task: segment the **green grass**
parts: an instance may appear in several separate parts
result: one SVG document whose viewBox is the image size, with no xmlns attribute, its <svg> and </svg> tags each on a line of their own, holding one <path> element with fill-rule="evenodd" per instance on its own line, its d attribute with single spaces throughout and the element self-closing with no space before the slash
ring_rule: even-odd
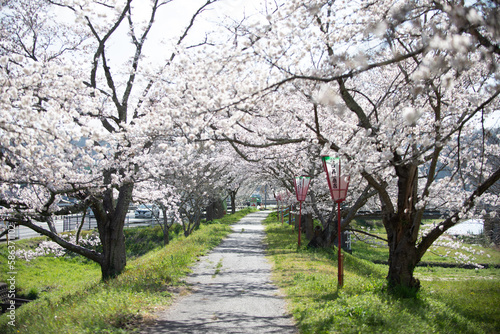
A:
<svg viewBox="0 0 500 334">
<path fill-rule="evenodd" d="M 179 235 L 166 247 L 155 247 L 144 255 L 129 261 L 125 271 L 115 279 L 105 282 L 101 281 L 100 266 L 77 257 L 54 258 L 50 257 L 41 257 L 28 262 L 21 260 L 16 261 L 16 288 L 26 293 L 31 292 L 39 297 L 34 301 L 26 304 L 16 310 L 15 327 L 8 325 L 9 318 L 5 315 L 0 316 L 0 332 L 8 334 L 15 333 L 44 334 L 55 333 L 59 334 L 70 333 L 129 333 L 138 331 L 138 326 L 148 321 L 156 310 L 169 304 L 172 300 L 173 292 L 184 285 L 183 279 L 198 257 L 216 246 L 231 230 L 229 224 L 237 221 L 250 211 L 242 210 L 233 215 L 228 215 L 218 222 L 203 225 L 189 237 Z M 5 245 L 0 245 L 0 268 L 5 269 L 7 250 Z M 27 243 L 33 246 L 34 240 L 29 241 L 17 241 L 15 246 L 24 247 Z M 7 278 L 7 271 L 0 272 L 0 282 Z M 148 238 L 146 248 L 152 247 Z M 142 230 L 136 233 L 141 236 Z"/>
<path fill-rule="evenodd" d="M 145 227 L 129 228 L 124 230 L 127 253 L 127 259 L 135 258 L 164 245 L 163 236 L 163 231 L 162 226 L 158 225 Z M 181 225 L 175 223 L 169 230 L 169 240 L 171 240 L 178 237 L 182 229 Z"/>
<path fill-rule="evenodd" d="M 337 286 L 337 264 L 335 252 L 324 250 L 309 250 L 303 247 L 297 251 L 297 235 L 290 226 L 282 227 L 271 214 L 267 221 L 267 233 L 268 253 L 274 265 L 273 278 L 276 284 L 280 286 L 287 297 L 289 309 L 296 321 L 301 333 L 479 333 L 500 333 L 500 278 L 497 269 L 488 269 L 486 274 L 480 274 L 474 270 L 439 268 L 435 271 L 426 274 L 430 280 L 422 281 L 423 287 L 416 298 L 398 298 L 385 292 L 387 266 L 374 264 L 365 258 L 376 259 L 384 257 L 384 249 L 375 250 L 376 255 L 368 254 L 370 247 L 363 251 L 363 258 L 358 257 L 356 249 L 352 255 L 345 254 L 344 286 L 340 290 Z M 454 280 L 437 280 L 450 269 Z"/>
</svg>

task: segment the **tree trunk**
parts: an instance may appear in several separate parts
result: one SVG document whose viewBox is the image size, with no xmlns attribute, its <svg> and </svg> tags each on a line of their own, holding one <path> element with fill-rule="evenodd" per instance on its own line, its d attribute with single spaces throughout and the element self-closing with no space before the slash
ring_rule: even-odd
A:
<svg viewBox="0 0 500 334">
<path fill-rule="evenodd" d="M 397 287 L 409 288 L 409 292 L 417 292 L 420 288 L 420 281 L 413 276 L 416 265 L 415 247 L 409 243 L 407 244 L 399 244 L 396 251 L 391 251 L 389 258 L 389 270 L 387 278 L 389 287 L 393 289 Z"/>
<path fill-rule="evenodd" d="M 99 228 L 100 232 L 100 236 L 103 248 L 103 261 L 101 264 L 102 279 L 105 281 L 118 275 L 123 271 L 126 265 L 126 259 L 125 238 L 123 232 L 123 224 L 120 224 L 111 220 L 105 223 L 106 226 Z"/>
<path fill-rule="evenodd" d="M 320 248 L 329 248 L 333 247 L 334 243 L 337 238 L 337 226 L 329 221 L 323 229 L 317 226 L 314 231 L 314 235 L 307 247 Z"/>
<path fill-rule="evenodd" d="M 187 222 L 183 220 L 182 225 L 185 237 L 188 237 L 195 229 L 199 227 L 201 220 L 202 213 L 199 209 L 195 209 L 192 213 L 188 212 L 185 212 L 186 218 L 187 218 Z"/>
<path fill-rule="evenodd" d="M 313 219 L 312 214 L 306 214 L 308 215 L 304 215 L 305 219 L 303 222 L 305 226 L 304 226 L 306 237 L 309 241 L 310 240 L 314 237 L 314 223 Z"/>
<path fill-rule="evenodd" d="M 236 204 L 236 200 L 235 202 L 236 196 L 236 191 L 232 191 L 230 192 L 231 208 L 231 213 L 234 214 L 235 214 Z"/>
<path fill-rule="evenodd" d="M 209 205 L 206 209 L 206 216 L 207 214 L 206 220 L 207 222 L 215 219 L 219 219 L 223 217 L 224 215 L 224 206 L 222 200 L 223 199 L 218 198 L 213 200 L 212 200 Z"/>
<path fill-rule="evenodd" d="M 166 223 L 165 223 L 163 227 L 163 240 L 164 246 L 168 245 L 169 243 L 169 228 Z"/>
<path fill-rule="evenodd" d="M 410 296 L 420 289 L 420 284 L 419 280 L 413 277 L 414 270 L 417 264 L 420 260 L 420 256 L 417 250 L 417 241 L 421 220 L 421 215 L 417 214 L 415 207 L 417 195 L 418 177 L 418 170 L 416 164 L 409 164 L 395 167 L 398 178 L 398 193 L 397 212 L 395 213 L 382 203 L 383 222 L 387 233 L 389 250 L 389 269 L 387 278 L 390 289 L 402 288 L 401 292 L 408 292 Z"/>
<path fill-rule="evenodd" d="M 397 216 L 391 226 L 398 226 L 401 228 L 388 230 L 388 235 L 389 257 L 388 261 L 389 265 L 389 269 L 387 278 L 389 287 L 392 290 L 398 287 L 403 287 L 403 289 L 408 289 L 407 293 L 411 294 L 419 290 L 420 286 L 420 281 L 413 276 L 415 267 L 419 261 L 419 257 L 417 253 L 416 242 L 413 238 L 409 237 L 409 231 L 406 223 L 398 221 Z"/>
<path fill-rule="evenodd" d="M 496 215 L 493 217 L 489 216 L 484 218 L 484 233 L 487 238 L 488 241 L 495 244 L 496 246 L 500 245 L 500 209 L 494 210 L 495 209 L 491 209 L 487 211 L 496 211 Z"/>
<path fill-rule="evenodd" d="M 103 250 L 101 265 L 102 279 L 105 281 L 118 275 L 123 271 L 126 265 L 126 256 L 125 239 L 123 231 L 126 217 L 132 196 L 133 184 L 124 184 L 119 189 L 119 194 L 115 204 L 112 196 L 112 190 L 105 193 L 102 204 L 93 207 L 98 226 L 99 234 Z"/>
</svg>

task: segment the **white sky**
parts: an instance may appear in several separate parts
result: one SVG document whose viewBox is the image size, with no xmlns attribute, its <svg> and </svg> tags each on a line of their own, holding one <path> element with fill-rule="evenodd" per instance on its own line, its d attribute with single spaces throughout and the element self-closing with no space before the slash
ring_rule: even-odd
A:
<svg viewBox="0 0 500 334">
<path fill-rule="evenodd" d="M 495 112 L 487 117 L 485 121 L 485 126 L 489 128 L 500 128 L 500 111 L 495 111 Z"/>
<path fill-rule="evenodd" d="M 158 14 L 149 38 L 150 42 L 164 40 L 171 38 L 177 40 L 182 32 L 184 31 L 195 12 L 207 1 L 205 0 L 176 0 L 161 7 Z M 226 17 L 232 17 L 236 19 L 240 19 L 245 15 L 249 15 L 256 12 L 256 6 L 258 6 L 260 1 L 256 0 L 221 0 L 209 6 L 201 15 L 197 17 L 194 27 L 189 36 L 189 41 L 202 39 L 207 31 L 211 31 L 217 29 L 217 23 L 220 23 Z M 141 3 L 150 0 L 136 0 L 137 8 L 141 12 Z M 143 6 L 145 15 L 149 15 L 147 7 Z"/>
<path fill-rule="evenodd" d="M 159 8 L 155 21 L 147 39 L 143 54 L 147 56 L 149 61 L 158 64 L 164 63 L 165 59 L 170 57 L 173 49 L 167 45 L 175 44 L 188 25 L 195 12 L 204 4 L 207 0 L 175 0 Z M 238 20 L 257 12 L 256 8 L 264 6 L 263 0 L 221 0 L 209 6 L 202 14 L 198 16 L 192 29 L 185 40 L 184 46 L 197 44 L 204 40 L 205 34 L 218 29 L 217 24 L 222 22 L 224 18 L 231 17 Z M 127 34 L 128 30 L 128 24 L 122 24 L 119 34 L 115 34 L 107 50 L 109 58 L 114 66 L 118 67 L 124 62 L 132 58 L 134 50 L 130 44 L 130 38 Z M 132 2 L 134 19 L 141 17 L 148 19 L 150 15 L 149 0 L 136 0 Z"/>
</svg>

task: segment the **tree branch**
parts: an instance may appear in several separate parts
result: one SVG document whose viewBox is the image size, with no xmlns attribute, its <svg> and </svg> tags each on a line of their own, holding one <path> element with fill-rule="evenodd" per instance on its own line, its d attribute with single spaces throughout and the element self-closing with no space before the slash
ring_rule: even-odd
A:
<svg viewBox="0 0 500 334">
<path fill-rule="evenodd" d="M 498 168 L 491 176 L 480 185 L 476 189 L 463 203 L 459 210 L 458 210 L 452 215 L 448 218 L 439 224 L 424 237 L 420 243 L 417 248 L 419 259 L 423 256 L 429 247 L 445 232 L 449 229 L 454 226 L 459 222 L 459 218 L 460 214 L 464 214 L 468 212 L 473 208 L 475 204 L 475 200 L 485 192 L 499 180 L 500 180 L 500 168 Z"/>
<path fill-rule="evenodd" d="M 101 264 L 103 260 L 103 256 L 102 254 L 78 245 L 73 244 L 69 242 L 62 238 L 57 234 L 47 230 L 35 224 L 30 220 L 20 220 L 15 222 L 19 225 L 25 226 L 39 233 L 48 237 L 62 247 L 75 253 L 79 254 L 100 264 Z"/>
</svg>

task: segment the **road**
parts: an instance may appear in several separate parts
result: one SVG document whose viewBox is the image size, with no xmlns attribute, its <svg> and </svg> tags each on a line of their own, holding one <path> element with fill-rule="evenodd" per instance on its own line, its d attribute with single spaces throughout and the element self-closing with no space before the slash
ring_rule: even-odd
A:
<svg viewBox="0 0 500 334">
<path fill-rule="evenodd" d="M 286 305 L 277 288 L 271 281 L 271 264 L 266 260 L 263 240 L 265 233 L 262 221 L 270 211 L 251 213 L 233 226 L 233 232 L 216 248 L 206 256 L 202 257 L 189 276 L 186 281 L 191 285 L 191 294 L 181 297 L 167 310 L 158 314 L 157 323 L 140 333 L 154 334 L 165 333 L 173 334 L 204 333 L 272 333 L 287 334 L 298 333 L 290 315 L 286 312 Z"/>
</svg>

